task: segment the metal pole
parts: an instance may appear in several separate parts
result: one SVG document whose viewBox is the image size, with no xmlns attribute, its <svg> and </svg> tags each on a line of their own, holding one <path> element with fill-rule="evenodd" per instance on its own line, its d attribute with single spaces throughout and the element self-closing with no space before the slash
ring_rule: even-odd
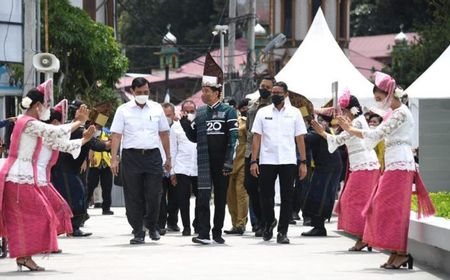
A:
<svg viewBox="0 0 450 280">
<path fill-rule="evenodd" d="M 44 5 L 44 19 L 45 37 L 45 52 L 47 53 L 49 52 L 49 48 L 48 27 L 48 0 L 45 0 Z"/>
<path fill-rule="evenodd" d="M 248 22 L 248 28 L 247 26 L 248 32 L 248 67 L 247 70 L 249 75 L 253 72 L 255 55 L 255 36 L 256 14 L 256 0 L 251 0 L 249 4 L 250 4 L 250 12 L 251 18 Z"/>
<path fill-rule="evenodd" d="M 24 7 L 24 83 L 23 87 L 24 95 L 32 88 L 36 86 L 36 72 L 33 66 L 32 61 L 33 57 L 36 53 L 37 44 L 36 36 L 37 38 L 37 23 L 36 16 L 37 4 L 36 0 L 30 0 L 26 1 L 23 1 Z"/>
<path fill-rule="evenodd" d="M 236 0 L 230 0 L 229 3 L 229 19 L 232 21 L 229 23 L 228 44 L 228 76 L 229 81 L 231 78 L 232 73 L 235 72 L 235 36 L 236 24 L 234 20 L 236 16 Z"/>
<path fill-rule="evenodd" d="M 220 40 L 221 56 L 221 62 L 220 60 L 222 70 L 224 70 L 224 33 L 222 30 L 220 33 Z"/>
</svg>

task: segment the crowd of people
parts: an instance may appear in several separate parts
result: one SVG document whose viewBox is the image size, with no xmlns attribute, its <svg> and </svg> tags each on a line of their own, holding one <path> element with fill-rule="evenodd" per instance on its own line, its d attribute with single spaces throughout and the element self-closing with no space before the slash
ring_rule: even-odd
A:
<svg viewBox="0 0 450 280">
<path fill-rule="evenodd" d="M 51 109 L 51 81 L 31 90 L 21 102 L 24 114 L 15 121 L 8 156 L 0 171 L 0 236 L 9 243 L 9 256 L 16 259 L 18 267 L 36 271 L 45 270 L 31 259 L 34 254 L 62 252 L 57 243 L 57 235 L 62 234 L 84 237 L 92 234 L 80 229 L 88 218 L 87 209 L 99 181 L 103 195 L 102 214 L 111 216 L 111 191 L 113 179 L 123 185 L 126 214 L 133 236 L 129 244 L 144 244 L 147 231 L 151 240 L 157 241 L 168 231 L 180 232 L 184 236 L 192 236 L 192 242 L 205 245 L 213 243 L 224 244 L 226 234 L 243 235 L 249 221 L 255 236 L 269 242 L 277 228 L 276 243 L 289 245 L 288 230 L 290 224 L 295 224 L 301 210 L 304 225 L 311 226 L 302 236 L 327 236 L 325 222 L 331 218 L 334 210 L 338 215 L 338 228 L 354 236 L 357 240 L 349 251 L 377 248 L 391 251 L 389 258 L 381 267 L 395 270 L 405 265 L 413 268 L 413 258 L 406 250 L 413 183 L 418 196 L 419 214 L 424 216 L 433 215 L 434 209 L 417 169 L 411 143 L 414 121 L 408 107 L 401 102 L 404 94 L 391 76 L 377 72 L 373 93 L 380 110 L 366 113 L 355 95 L 346 89 L 337 100 L 339 106 L 305 110 L 291 105 L 287 83 L 268 77 L 261 78 L 258 99 L 226 103 L 222 101 L 223 72 L 208 53 L 206 58 L 202 84 L 202 101 L 206 104 L 198 108 L 192 100 L 182 102 L 180 115 L 176 116 L 174 104 L 159 104 L 149 99 L 150 85 L 145 78 L 134 78 L 130 89 L 135 98 L 117 108 L 109 130 L 102 123 L 89 118 L 89 109 L 77 99 L 69 105 L 66 99 Z M 276 186 L 280 188 L 280 212 L 277 218 L 274 211 Z M 232 224 L 230 230 L 223 230 L 227 204 Z M 191 195 L 195 196 L 194 218 L 190 216 Z M 213 224 L 211 229 L 210 199 L 214 202 Z M 178 225 L 178 212 L 181 216 L 182 231 Z"/>
</svg>

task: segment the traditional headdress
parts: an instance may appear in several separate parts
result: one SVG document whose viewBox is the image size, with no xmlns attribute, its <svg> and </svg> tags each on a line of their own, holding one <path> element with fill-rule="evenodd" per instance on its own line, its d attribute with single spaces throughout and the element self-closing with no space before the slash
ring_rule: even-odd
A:
<svg viewBox="0 0 450 280">
<path fill-rule="evenodd" d="M 376 71 L 378 72 L 375 72 L 375 83 L 376 87 L 387 93 L 387 97 L 384 102 L 384 107 L 389 107 L 389 106 L 392 101 L 396 87 L 396 81 L 390 75 L 380 72 Z"/>
<path fill-rule="evenodd" d="M 53 98 L 53 79 L 50 78 L 38 86 L 37 85 L 37 90 L 43 94 L 44 96 L 44 106 L 47 107 L 51 106 L 51 105 Z"/>
<path fill-rule="evenodd" d="M 62 99 L 58 104 L 54 106 L 54 110 L 60 113 L 61 113 L 62 117 L 61 123 L 66 123 L 68 114 L 68 100 L 66 99 Z"/>
<path fill-rule="evenodd" d="M 218 65 L 212 57 L 210 53 L 209 52 L 206 56 L 204 67 L 202 83 L 202 86 L 206 86 L 210 87 L 221 88 L 223 85 L 223 72 L 219 65 Z"/>
</svg>

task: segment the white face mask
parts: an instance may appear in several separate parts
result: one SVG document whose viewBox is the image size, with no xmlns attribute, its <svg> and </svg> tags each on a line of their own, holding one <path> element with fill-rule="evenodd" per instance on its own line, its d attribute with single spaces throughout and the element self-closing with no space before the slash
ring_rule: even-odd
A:
<svg viewBox="0 0 450 280">
<path fill-rule="evenodd" d="M 46 121 L 50 119 L 50 113 L 51 115 L 50 108 L 46 108 L 40 111 L 39 112 L 39 119 L 43 121 Z"/>
<path fill-rule="evenodd" d="M 138 104 L 142 105 L 146 104 L 146 103 L 148 100 L 148 95 L 137 95 L 136 97 L 135 95 L 135 100 Z"/>
<path fill-rule="evenodd" d="M 195 118 L 197 116 L 193 113 L 188 113 L 187 115 L 187 119 L 192 122 Z"/>
<path fill-rule="evenodd" d="M 94 133 L 94 137 L 99 137 L 101 134 L 101 130 L 96 130 L 95 135 Z"/>
</svg>

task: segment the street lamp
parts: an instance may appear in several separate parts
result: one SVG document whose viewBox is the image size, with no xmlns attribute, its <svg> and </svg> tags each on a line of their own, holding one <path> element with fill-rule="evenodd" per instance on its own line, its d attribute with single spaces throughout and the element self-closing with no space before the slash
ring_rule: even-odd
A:
<svg viewBox="0 0 450 280">
<path fill-rule="evenodd" d="M 212 33 L 214 36 L 219 35 L 220 35 L 220 39 L 221 57 L 221 62 L 220 60 L 222 71 L 224 71 L 224 36 L 227 32 L 228 28 L 228 25 L 216 25 L 214 30 Z"/>
</svg>

